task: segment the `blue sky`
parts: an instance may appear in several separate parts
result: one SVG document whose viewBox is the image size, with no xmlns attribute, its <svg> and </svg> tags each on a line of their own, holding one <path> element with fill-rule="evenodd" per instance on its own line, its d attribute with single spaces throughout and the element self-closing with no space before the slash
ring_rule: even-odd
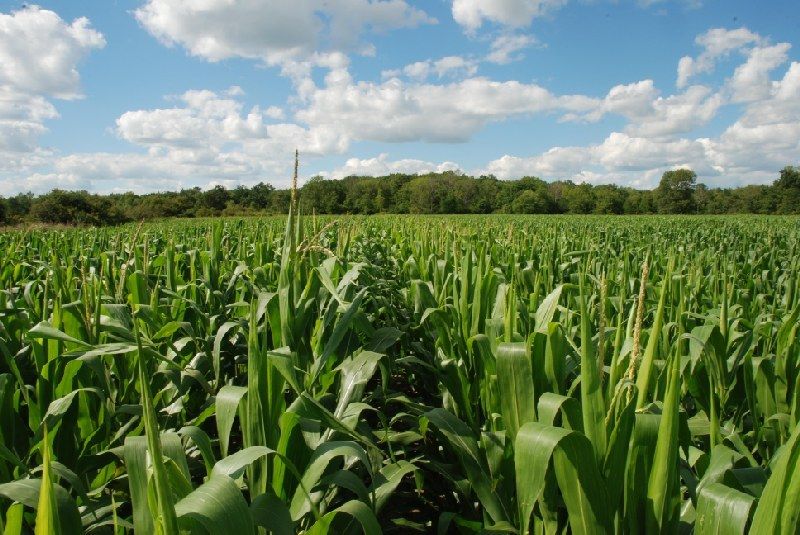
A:
<svg viewBox="0 0 800 535">
<path fill-rule="evenodd" d="M 303 177 L 458 169 L 470 174 L 492 174 L 505 179 L 524 175 L 651 188 L 665 170 L 686 165 L 695 169 L 703 182 L 717 186 L 771 183 L 782 166 L 800 162 L 800 3 L 795 1 L 627 0 L 427 0 L 101 0 L 41 1 L 36 5 L 0 0 L 0 195 L 64 188 L 107 192 L 169 190 L 193 186 L 250 184 L 262 181 L 285 187 L 290 175 L 293 149 L 301 149 Z"/>
</svg>

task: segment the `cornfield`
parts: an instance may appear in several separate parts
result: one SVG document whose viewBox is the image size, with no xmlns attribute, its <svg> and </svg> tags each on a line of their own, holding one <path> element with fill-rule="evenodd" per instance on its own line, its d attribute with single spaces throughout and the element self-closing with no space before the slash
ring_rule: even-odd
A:
<svg viewBox="0 0 800 535">
<path fill-rule="evenodd" d="M 285 218 L 173 221 L 106 229 L 44 229 L 0 233 L 0 528 L 4 533 L 313 534 L 336 533 L 757 533 L 797 533 L 800 525 L 800 290 L 798 286 L 800 219 L 748 217 L 639 217 L 393 216 L 322 218 L 292 214 Z"/>
</svg>

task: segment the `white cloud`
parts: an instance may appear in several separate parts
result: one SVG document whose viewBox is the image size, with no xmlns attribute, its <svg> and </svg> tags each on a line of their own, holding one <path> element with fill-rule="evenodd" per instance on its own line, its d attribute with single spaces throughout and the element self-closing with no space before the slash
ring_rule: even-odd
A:
<svg viewBox="0 0 800 535">
<path fill-rule="evenodd" d="M 0 85 L 15 87 L 18 91 L 64 99 L 80 97 L 80 78 L 76 65 L 92 50 L 101 48 L 106 44 L 103 36 L 91 27 L 88 19 L 81 17 L 68 24 L 52 11 L 32 6 L 8 14 L 0 13 Z"/>
<path fill-rule="evenodd" d="M 506 155 L 489 163 L 483 171 L 504 178 L 513 178 L 525 175 L 535 175 L 550 179 L 568 179 L 583 181 L 590 177 L 593 183 L 618 183 L 638 187 L 652 187 L 663 170 L 687 165 L 700 172 L 715 172 L 704 162 L 704 146 L 699 142 L 682 139 L 676 140 L 656 140 L 613 132 L 600 144 L 587 146 L 555 147 L 537 156 L 524 158 Z"/>
<path fill-rule="evenodd" d="M 304 59 L 323 49 L 352 49 L 358 46 L 360 37 L 365 30 L 378 31 L 412 27 L 435 22 L 430 16 L 401 0 L 206 0 L 191 2 L 184 0 L 149 0 L 135 12 L 136 18 L 150 33 L 166 44 L 171 45 L 179 44 L 195 56 L 214 61 L 237 57 L 257 59 L 271 65 Z M 369 53 L 369 45 L 361 44 L 362 51 Z"/>
<path fill-rule="evenodd" d="M 246 24 L 235 32 L 228 23 L 203 29 L 203 24 L 230 12 L 246 18 L 256 1 L 208 0 L 189 2 L 150 0 L 138 12 L 143 24 L 171 28 L 168 39 L 211 61 L 240 55 L 280 64 L 282 74 L 291 80 L 295 91 L 284 104 L 244 105 L 243 90 L 235 85 L 224 91 L 192 90 L 170 98 L 162 108 L 131 110 L 117 118 L 115 133 L 133 147 L 132 152 L 59 155 L 36 146 L 46 122 L 58 116 L 52 98 L 76 98 L 80 93 L 76 65 L 91 49 L 102 46 L 102 38 L 83 18 L 69 25 L 49 11 L 42 21 L 56 20 L 52 46 L 73 46 L 76 50 L 51 54 L 66 59 L 63 67 L 25 65 L 30 74 L 19 74 L 21 67 L 0 64 L 0 77 L 16 72 L 22 83 L 0 82 L 0 193 L 22 189 L 45 190 L 56 185 L 104 191 L 172 190 L 196 185 L 250 183 L 268 179 L 277 185 L 287 185 L 295 147 L 310 158 L 346 153 L 354 142 L 466 142 L 489 123 L 551 114 L 567 121 L 598 121 L 613 114 L 625 120 L 616 130 L 585 146 L 556 147 L 532 156 L 506 155 L 471 173 L 492 173 L 504 178 L 533 174 L 547 178 L 653 187 L 664 170 L 689 165 L 709 184 L 770 182 L 779 168 L 795 160 L 800 152 L 800 63 L 794 63 L 775 81 L 772 73 L 787 61 L 789 46 L 785 43 L 774 45 L 746 29 L 709 31 L 696 39 L 703 50 L 697 58 L 682 58 L 679 93 L 662 95 L 651 79 L 613 86 L 605 95 L 558 95 L 537 84 L 513 80 L 499 81 L 477 76 L 478 65 L 486 61 L 513 61 L 524 47 L 533 44 L 533 37 L 501 29 L 486 57 L 450 56 L 416 62 L 394 71 L 385 71 L 383 82 L 354 80 L 344 48 L 363 44 L 336 37 L 338 24 L 351 25 L 350 36 L 372 29 L 410 25 L 414 10 L 401 1 L 371 2 L 364 0 L 326 2 L 321 13 L 310 0 L 298 0 L 299 13 L 310 8 L 313 29 L 294 46 L 278 34 L 265 36 Z M 456 169 L 456 163 L 389 158 L 388 152 L 371 159 L 351 158 L 327 175 L 410 173 Z M 742 54 L 742 62 L 720 88 L 689 84 L 693 76 L 713 70 L 720 59 L 734 51 Z M 716 137 L 700 138 L 690 132 L 710 122 L 725 103 L 742 102 L 742 115 Z M 503 17 L 520 8 L 517 2 L 457 2 L 478 10 L 477 27 L 487 21 L 510 26 Z M 20 13 L 0 17 L 0 54 L 12 54 L 13 46 L 3 42 L 8 21 Z M 535 2 L 535 18 L 562 2 Z M 356 13 L 352 21 L 336 23 L 347 6 Z M 141 11 L 146 9 L 157 20 L 145 22 Z M 84 37 L 59 41 L 72 31 Z M 33 9 L 28 15 L 42 16 L 43 10 Z M 391 3 L 395 11 L 376 6 Z"/>
<path fill-rule="evenodd" d="M 420 81 L 423 81 L 434 75 L 440 78 L 448 76 L 455 77 L 466 77 L 475 75 L 479 66 L 476 61 L 471 59 L 460 56 L 447 56 L 436 60 L 428 60 L 415 62 L 407 65 L 401 69 L 389 70 L 382 71 L 382 75 L 383 79 L 397 77 L 401 75 Z"/>
<path fill-rule="evenodd" d="M 452 13 L 455 20 L 469 32 L 473 33 L 482 26 L 485 21 L 496 23 L 509 27 L 525 27 L 531 24 L 534 18 L 543 16 L 565 5 L 568 0 L 453 0 Z"/>
<path fill-rule="evenodd" d="M 269 106 L 264 113 L 266 117 L 277 120 L 281 120 L 285 118 L 285 113 L 283 109 L 277 106 Z"/>
<path fill-rule="evenodd" d="M 486 61 L 498 64 L 507 64 L 511 62 L 519 60 L 522 56 L 518 52 L 533 45 L 537 42 L 533 36 L 524 34 L 513 34 L 505 33 L 495 38 L 491 44 L 489 53 L 486 57 Z"/>
<path fill-rule="evenodd" d="M 654 87 L 653 81 L 648 79 L 629 84 L 622 84 L 612 87 L 603 99 L 594 99 L 595 103 L 589 112 L 581 116 L 569 115 L 565 116 L 566 120 L 580 119 L 595 122 L 603 118 L 606 114 L 613 113 L 629 117 L 643 117 L 652 111 L 652 104 L 659 92 Z"/>
<path fill-rule="evenodd" d="M 800 150 L 800 63 L 794 61 L 780 80 L 765 83 L 757 76 L 760 91 L 752 96 L 759 99 L 747 104 L 742 116 L 715 138 L 677 138 L 670 135 L 685 130 L 668 125 L 679 125 L 684 121 L 693 122 L 692 117 L 712 113 L 721 97 L 700 86 L 691 86 L 683 94 L 654 101 L 653 108 L 657 112 L 646 120 L 634 118 L 624 132 L 613 132 L 601 143 L 586 146 L 556 147 L 536 156 L 522 157 L 507 155 L 490 162 L 483 171 L 506 179 L 533 173 L 548 179 L 568 178 L 578 181 L 589 180 L 598 183 L 616 183 L 640 187 L 654 187 L 664 170 L 686 166 L 695 170 L 704 182 L 713 186 L 734 186 L 748 184 L 768 184 L 775 180 L 779 169 L 796 161 Z"/>
<path fill-rule="evenodd" d="M 718 139 L 708 142 L 707 149 L 711 162 L 718 168 L 741 174 L 747 173 L 760 169 L 779 169 L 796 161 L 800 152 L 800 63 L 793 61 L 781 80 L 771 82 L 763 99 L 748 104 L 742 116 L 725 130 Z"/>
<path fill-rule="evenodd" d="M 382 153 L 378 157 L 366 159 L 351 158 L 341 167 L 328 174 L 331 178 L 339 179 L 348 176 L 385 176 L 393 173 L 422 174 L 432 172 L 456 171 L 460 168 L 455 162 L 446 162 L 436 163 L 413 159 L 390 160 L 388 154 Z"/>
<path fill-rule="evenodd" d="M 347 145 L 333 131 L 323 126 L 311 129 L 292 123 L 274 123 L 269 120 L 283 117 L 281 108 L 269 107 L 264 110 L 257 105 L 246 109 L 239 98 L 242 94 L 237 91 L 214 92 L 207 90 L 192 90 L 174 98 L 177 104 L 170 108 L 128 111 L 117 119 L 117 133 L 123 139 L 146 149 L 148 154 L 89 154 L 68 156 L 58 160 L 55 165 L 61 172 L 82 174 L 96 180 L 113 177 L 141 182 L 171 176 L 182 184 L 207 183 L 214 179 L 238 180 L 244 182 L 283 176 L 289 168 L 295 147 L 305 155 L 317 155 L 343 152 Z"/>
<path fill-rule="evenodd" d="M 0 86 L 0 152 L 27 152 L 35 150 L 39 136 L 46 131 L 44 121 L 57 117 L 58 113 L 53 105 L 43 97 L 20 92 L 11 86 Z"/>
<path fill-rule="evenodd" d="M 780 43 L 772 46 L 762 46 L 756 47 L 749 51 L 747 61 L 743 64 L 737 67 L 730 82 L 731 95 L 734 102 L 742 102 L 759 100 L 769 96 L 771 86 L 770 73 L 779 66 L 786 62 L 791 45 L 787 43 Z"/>
<path fill-rule="evenodd" d="M 664 3 L 668 0 L 637 0 L 636 2 L 640 7 L 644 8 L 648 8 L 659 5 Z M 704 0 L 679 0 L 686 8 L 691 9 L 697 9 L 703 6 Z M 665 10 L 662 9 L 659 13 L 664 14 Z"/>
<path fill-rule="evenodd" d="M 652 80 L 644 80 L 629 84 L 614 86 L 603 99 L 598 100 L 591 110 L 584 114 L 568 114 L 563 117 L 564 121 L 581 120 L 596 122 L 608 114 L 618 114 L 629 120 L 624 132 L 635 136 L 654 137 L 666 136 L 691 131 L 709 122 L 715 115 L 724 102 L 722 95 L 704 86 L 691 86 L 682 93 L 665 97 L 661 97 Z"/>
<path fill-rule="evenodd" d="M 594 106 L 594 100 L 578 95 L 557 96 L 535 84 L 526 84 L 515 81 L 500 82 L 482 78 L 470 78 L 446 84 L 406 83 L 397 78 L 378 83 L 362 81 L 354 82 L 346 69 L 329 73 L 324 87 L 316 87 L 307 93 L 304 105 L 295 115 L 296 119 L 314 129 L 323 127 L 335 132 L 344 140 L 367 140 L 389 142 L 418 141 L 443 142 L 464 142 L 488 123 L 512 117 L 557 111 L 580 113 L 588 111 Z"/>
<path fill-rule="evenodd" d="M 626 132 L 635 135 L 650 137 L 664 136 L 679 133 L 689 132 L 706 124 L 715 117 L 717 112 L 724 102 L 723 97 L 719 94 L 704 86 L 691 86 L 684 93 L 663 98 L 659 97 L 652 102 L 652 109 L 642 115 L 630 116 L 631 122 L 626 128 Z"/>
<path fill-rule="evenodd" d="M 19 157 L 7 153 L 35 152 L 39 136 L 46 131 L 45 122 L 58 116 L 56 108 L 48 99 L 72 99 L 80 97 L 80 78 L 76 66 L 91 50 L 104 47 L 105 42 L 102 35 L 91 28 L 88 19 L 80 18 L 68 24 L 53 12 L 32 6 L 8 14 L 0 13 L 0 152 L 5 160 L 15 160 Z"/>
<path fill-rule="evenodd" d="M 695 38 L 695 42 L 703 48 L 702 53 L 695 58 L 686 55 L 680 59 L 678 66 L 678 76 L 677 83 L 678 87 L 685 87 L 691 77 L 699 74 L 712 72 L 718 60 L 725 57 L 734 51 L 739 50 L 746 46 L 759 43 L 764 40 L 757 34 L 752 32 L 746 28 L 740 28 L 733 30 L 729 30 L 722 28 L 714 28 Z"/>
</svg>

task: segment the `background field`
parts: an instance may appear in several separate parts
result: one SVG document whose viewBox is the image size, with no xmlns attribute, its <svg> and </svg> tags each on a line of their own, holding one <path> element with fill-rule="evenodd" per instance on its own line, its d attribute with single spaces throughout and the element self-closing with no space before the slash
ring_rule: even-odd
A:
<svg viewBox="0 0 800 535">
<path fill-rule="evenodd" d="M 16 231 L 0 234 L 0 514 L 5 533 L 77 533 L 256 533 L 439 532 L 628 533 L 795 533 L 800 515 L 800 366 L 799 217 L 525 216 L 375 216 L 176 220 L 114 228 Z"/>
</svg>

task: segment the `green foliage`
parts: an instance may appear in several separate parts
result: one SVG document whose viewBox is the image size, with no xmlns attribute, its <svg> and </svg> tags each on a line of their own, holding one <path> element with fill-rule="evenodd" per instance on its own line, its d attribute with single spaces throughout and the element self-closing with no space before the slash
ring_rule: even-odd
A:
<svg viewBox="0 0 800 535">
<path fill-rule="evenodd" d="M 178 220 L 100 228 L 11 229 L 0 234 L 0 529 L 6 533 L 470 533 L 795 533 L 800 519 L 800 315 L 798 219 L 790 216 L 668 217 L 388 216 L 308 216 L 309 203 L 285 217 Z M 491 202 L 512 206 L 517 195 L 553 192 L 553 207 L 600 210 L 600 190 L 560 182 L 558 188 L 531 177 L 512 183 L 452 175 L 445 177 L 463 209 L 478 210 L 492 188 L 499 187 Z M 407 189 L 423 183 L 439 202 L 449 202 L 432 177 L 391 177 L 393 196 L 375 179 L 333 181 L 346 204 L 372 192 L 371 211 L 385 202 L 416 203 Z M 226 210 L 247 197 L 239 189 L 227 192 Z M 204 192 L 189 189 L 186 198 L 202 207 Z M 305 193 L 333 186 L 316 179 Z M 574 199 L 592 193 L 592 203 Z"/>
<path fill-rule="evenodd" d="M 773 186 L 748 185 L 731 189 L 711 189 L 702 184 L 696 184 L 696 175 L 687 168 L 666 172 L 656 190 L 642 190 L 612 185 L 576 184 L 569 180 L 546 182 L 535 177 L 524 177 L 518 180 L 499 180 L 492 176 L 470 177 L 454 171 L 416 175 L 394 174 L 382 177 L 350 176 L 337 181 L 316 177 L 307 181 L 299 191 L 299 210 L 306 214 L 376 214 L 380 213 L 459 214 L 515 213 L 522 214 L 628 214 L 681 213 L 716 214 L 726 213 L 791 214 L 800 211 L 800 188 L 798 184 L 798 167 L 785 167 Z M 169 218 L 185 218 L 269 214 L 286 214 L 290 193 L 262 182 L 250 187 L 242 185 L 230 190 L 218 185 L 206 191 L 196 187 L 179 191 L 137 195 L 131 192 L 104 196 L 78 192 L 56 191 L 37 197 L 32 194 L 20 194 L 0 202 L 0 224 L 42 223 L 87 226 L 115 225 L 125 222 Z"/>
<path fill-rule="evenodd" d="M 800 190 L 800 166 L 786 166 L 781 170 L 779 178 L 775 183 L 775 186 L 782 189 L 789 189 Z"/>
<path fill-rule="evenodd" d="M 36 198 L 31 205 L 30 214 L 34 220 L 45 223 L 67 225 L 89 225 L 96 226 L 117 224 L 123 221 L 123 216 L 108 198 L 90 194 L 85 191 L 72 191 L 54 190 L 49 193 Z"/>
<path fill-rule="evenodd" d="M 659 212 L 667 214 L 683 214 L 694 213 L 695 209 L 694 191 L 696 186 L 696 182 L 697 176 L 695 172 L 689 169 L 679 169 L 675 170 L 667 171 L 663 174 L 656 192 L 656 197 Z"/>
</svg>

